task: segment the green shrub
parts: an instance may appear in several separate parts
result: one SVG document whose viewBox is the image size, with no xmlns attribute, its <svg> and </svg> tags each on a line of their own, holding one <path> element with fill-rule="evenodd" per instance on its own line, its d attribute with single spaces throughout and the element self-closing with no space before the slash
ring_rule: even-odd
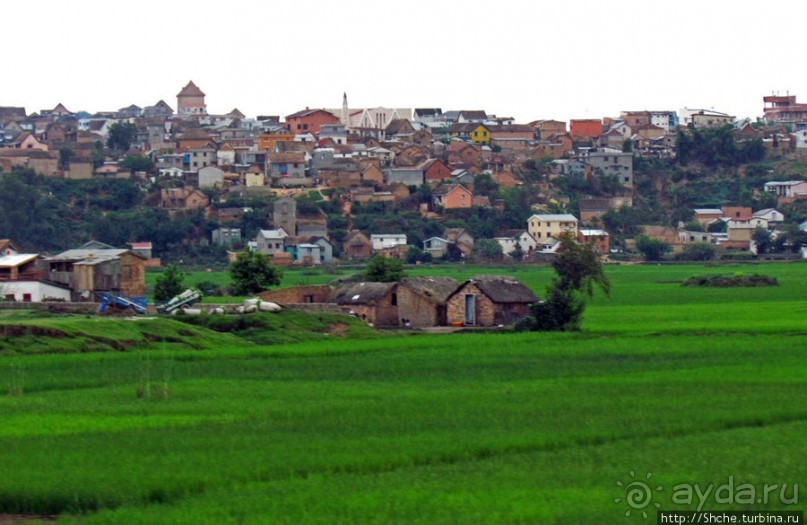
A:
<svg viewBox="0 0 807 525">
<path fill-rule="evenodd" d="M 732 287 L 749 287 L 772 286 L 778 286 L 778 280 L 774 277 L 758 274 L 745 275 L 741 274 L 727 275 L 715 274 L 713 275 L 705 275 L 693 276 L 682 282 L 682 286 Z"/>
</svg>

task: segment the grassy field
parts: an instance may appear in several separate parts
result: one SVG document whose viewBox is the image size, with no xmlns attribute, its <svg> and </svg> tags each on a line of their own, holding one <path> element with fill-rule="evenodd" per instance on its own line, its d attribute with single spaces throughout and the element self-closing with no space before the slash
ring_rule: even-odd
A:
<svg viewBox="0 0 807 525">
<path fill-rule="evenodd" d="M 61 523 L 180 523 L 240 524 L 633 523 L 655 522 L 656 503 L 668 511 L 697 508 L 671 499 L 679 484 L 750 484 L 762 492 L 764 484 L 787 484 L 786 500 L 792 500 L 794 483 L 804 483 L 807 473 L 802 451 L 807 424 L 807 265 L 777 264 L 758 267 L 649 266 L 608 268 L 614 292 L 609 300 L 597 294 L 588 309 L 581 334 L 485 333 L 430 335 L 371 334 L 354 325 L 333 334 L 333 320 L 299 316 L 259 320 L 219 333 L 175 320 L 136 321 L 67 317 L 38 318 L 23 313 L 0 319 L 0 326 L 14 326 L 0 348 L 0 513 L 59 514 Z M 708 272 L 757 272 L 776 276 L 782 285 L 774 288 L 722 289 L 680 287 L 679 280 Z M 464 277 L 485 273 L 511 273 L 541 294 L 552 273 L 547 268 L 416 268 L 415 273 Z M 703 509 L 805 509 L 802 502 L 786 508 L 778 492 L 767 501 L 706 502 Z M 653 494 L 645 507 L 627 505 L 625 484 L 646 480 Z M 81 352 L 80 335 L 143 343 L 111 344 Z M 35 327 L 40 332 L 15 335 L 22 327 Z M 15 337 L 32 338 L 14 348 Z M 304 332 L 315 334 L 307 340 L 294 339 Z"/>
</svg>

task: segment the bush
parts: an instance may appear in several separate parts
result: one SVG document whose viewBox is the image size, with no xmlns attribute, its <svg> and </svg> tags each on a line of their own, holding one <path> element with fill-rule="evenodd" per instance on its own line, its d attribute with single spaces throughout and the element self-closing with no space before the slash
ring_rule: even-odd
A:
<svg viewBox="0 0 807 525">
<path fill-rule="evenodd" d="M 270 264 L 267 255 L 248 251 L 238 253 L 235 261 L 230 264 L 229 271 L 233 285 L 232 288 L 234 295 L 248 295 L 264 291 L 270 287 L 279 285 L 282 278 L 282 271 Z"/>
<path fill-rule="evenodd" d="M 710 261 L 714 259 L 716 254 L 716 250 L 714 246 L 706 243 L 693 243 L 685 246 L 682 252 L 675 256 L 675 260 L 688 261 Z"/>
<path fill-rule="evenodd" d="M 373 282 L 396 282 L 401 280 L 404 276 L 402 261 L 381 255 L 375 255 L 368 263 L 365 275 L 365 280 Z"/>
<path fill-rule="evenodd" d="M 660 261 L 666 253 L 667 253 L 671 250 L 671 246 L 665 242 L 642 235 L 636 237 L 636 247 L 643 255 L 646 261 Z"/>
<path fill-rule="evenodd" d="M 171 299 L 175 296 L 184 291 L 183 281 L 184 279 L 184 273 L 174 264 L 169 264 L 161 274 L 157 277 L 154 290 L 154 295 L 155 301 L 163 302 Z"/>
<path fill-rule="evenodd" d="M 556 285 L 549 288 L 546 300 L 530 305 L 530 316 L 516 324 L 516 330 L 521 331 L 576 331 L 580 329 L 580 325 L 585 307 L 585 303 L 574 290 L 566 289 Z"/>
<path fill-rule="evenodd" d="M 714 275 L 703 275 L 690 277 L 682 283 L 682 286 L 721 287 L 749 287 L 772 286 L 778 286 L 778 281 L 775 277 L 759 274 L 752 274 L 748 275 L 736 274 L 731 276 L 727 275 L 716 274 Z"/>
</svg>

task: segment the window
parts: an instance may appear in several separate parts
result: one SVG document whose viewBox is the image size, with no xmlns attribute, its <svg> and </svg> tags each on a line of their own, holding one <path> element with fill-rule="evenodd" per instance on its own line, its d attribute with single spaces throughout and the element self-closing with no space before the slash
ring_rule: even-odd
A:
<svg viewBox="0 0 807 525">
<path fill-rule="evenodd" d="M 32 302 L 32 295 L 29 293 L 24 293 L 23 296 L 23 302 Z"/>
<path fill-rule="evenodd" d="M 308 124 L 303 124 L 303 130 L 308 130 Z"/>
<path fill-rule="evenodd" d="M 396 306 L 398 303 L 397 298 L 397 294 L 395 293 L 394 292 L 391 296 L 391 305 Z"/>
</svg>

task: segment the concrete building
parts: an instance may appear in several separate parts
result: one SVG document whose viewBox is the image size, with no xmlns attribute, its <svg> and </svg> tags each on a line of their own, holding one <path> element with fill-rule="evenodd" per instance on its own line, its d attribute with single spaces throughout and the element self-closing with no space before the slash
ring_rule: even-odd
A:
<svg viewBox="0 0 807 525">
<path fill-rule="evenodd" d="M 578 232 L 578 219 L 570 214 L 535 214 L 528 219 L 527 224 L 527 232 L 534 238 L 537 243 L 542 244 L 546 243 L 550 239 L 558 239 L 561 233 L 568 232 L 572 234 L 576 239 Z"/>
</svg>

